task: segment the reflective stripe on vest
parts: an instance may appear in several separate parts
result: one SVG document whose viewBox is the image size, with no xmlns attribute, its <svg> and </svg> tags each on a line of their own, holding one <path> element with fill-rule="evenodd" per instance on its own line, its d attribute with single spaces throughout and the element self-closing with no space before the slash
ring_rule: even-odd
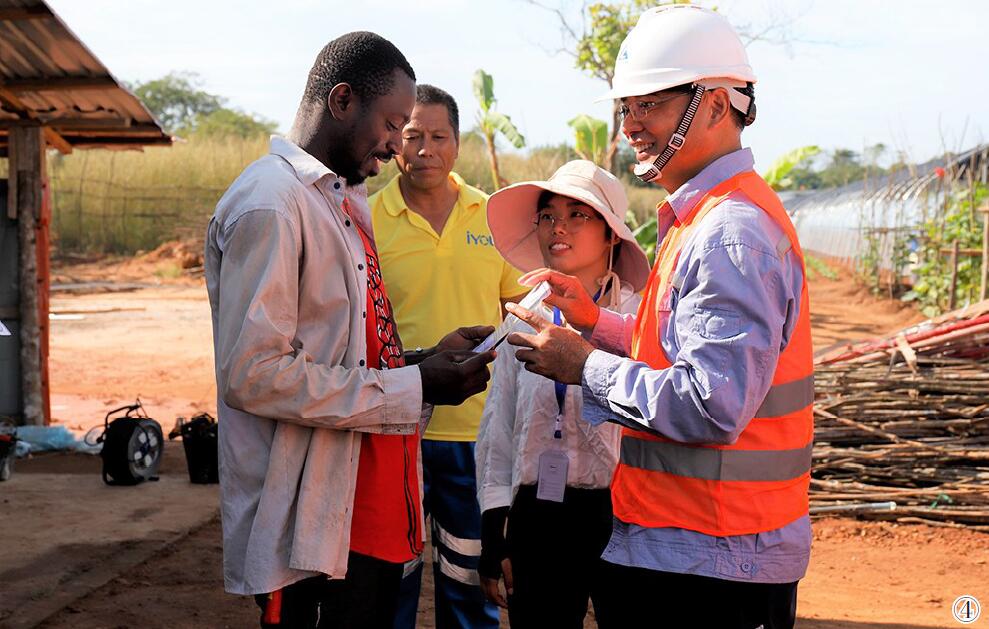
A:
<svg viewBox="0 0 989 629">
<path fill-rule="evenodd" d="M 777 529 L 806 514 L 813 441 L 813 409 L 814 389 L 807 281 L 802 286 L 800 308 L 795 328 L 775 367 L 773 382 L 755 414 L 735 442 L 729 446 L 679 443 L 654 434 L 625 428 L 622 433 L 621 454 L 612 485 L 614 514 L 623 521 L 651 527 L 675 526 L 718 536 L 749 534 Z M 724 181 L 706 194 L 687 217 L 673 226 L 661 244 L 637 317 L 631 356 L 659 370 L 672 366 L 660 342 L 661 327 L 669 324 L 671 290 L 681 290 L 684 270 L 678 268 L 680 252 L 706 214 L 734 193 L 740 192 L 769 215 L 785 233 L 775 251 L 782 258 L 792 251 L 803 265 L 803 257 L 794 229 L 775 193 L 751 170 Z"/>
<path fill-rule="evenodd" d="M 786 383 L 772 386 L 754 416 L 760 418 L 779 417 L 791 414 L 806 408 L 814 402 L 814 376 L 812 374 L 801 379 Z"/>
<path fill-rule="evenodd" d="M 812 443 L 800 449 L 755 451 L 695 447 L 669 441 L 650 441 L 634 439 L 622 439 L 620 457 L 621 464 L 641 469 L 706 480 L 729 481 L 784 481 L 798 478 L 811 469 Z"/>
</svg>

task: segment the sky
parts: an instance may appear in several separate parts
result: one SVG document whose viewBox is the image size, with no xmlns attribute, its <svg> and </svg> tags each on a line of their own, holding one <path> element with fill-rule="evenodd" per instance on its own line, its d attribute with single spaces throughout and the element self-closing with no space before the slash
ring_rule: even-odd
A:
<svg viewBox="0 0 989 629">
<path fill-rule="evenodd" d="M 198 73 L 204 90 L 226 98 L 229 105 L 276 121 L 283 131 L 290 127 L 313 59 L 325 43 L 351 30 L 372 30 L 393 41 L 407 56 L 420 81 L 447 89 L 460 103 L 462 129 L 473 127 L 475 106 L 470 79 L 478 67 L 493 75 L 498 109 L 512 117 L 531 146 L 573 142 L 567 121 L 584 112 L 608 120 L 609 104 L 593 102 L 608 86 L 574 68 L 572 57 L 556 52 L 563 44 L 556 15 L 522 0 L 381 0 L 375 2 L 296 0 L 168 0 L 49 0 L 49 4 L 119 80 L 146 81 L 176 71 Z M 912 161 L 925 161 L 946 149 L 959 150 L 985 141 L 989 132 L 989 85 L 984 44 L 989 2 L 954 0 L 938 3 L 903 0 L 721 0 L 717 8 L 737 26 L 753 33 L 772 23 L 786 22 L 787 45 L 755 41 L 746 48 L 757 77 L 758 121 L 743 133 L 743 143 L 753 149 L 760 170 L 794 147 L 814 144 L 826 149 L 845 147 L 859 151 L 880 142 L 889 147 L 888 162 L 901 152 Z M 561 9 L 579 26 L 580 2 L 542 0 Z"/>
</svg>

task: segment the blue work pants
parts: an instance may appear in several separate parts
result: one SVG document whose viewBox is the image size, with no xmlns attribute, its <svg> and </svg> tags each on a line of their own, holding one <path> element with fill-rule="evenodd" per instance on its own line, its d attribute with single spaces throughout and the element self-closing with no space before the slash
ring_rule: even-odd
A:
<svg viewBox="0 0 989 629">
<path fill-rule="evenodd" d="M 476 497 L 475 442 L 422 440 L 424 511 L 431 523 L 432 554 L 435 595 L 435 622 L 437 629 L 493 629 L 499 627 L 499 614 L 497 606 L 487 602 L 480 587 L 477 569 L 480 553 L 480 513 Z M 414 629 L 421 587 L 422 563 L 406 565 L 406 574 L 402 582 L 395 629 Z"/>
</svg>

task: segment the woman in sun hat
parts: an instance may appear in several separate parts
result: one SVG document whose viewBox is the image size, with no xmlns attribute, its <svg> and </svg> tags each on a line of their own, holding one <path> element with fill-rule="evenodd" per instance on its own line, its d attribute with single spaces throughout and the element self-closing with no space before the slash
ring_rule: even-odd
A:
<svg viewBox="0 0 989 629">
<path fill-rule="evenodd" d="M 482 549 L 479 570 L 484 591 L 491 600 L 508 609 L 512 626 L 582 627 L 589 597 L 593 598 L 596 567 L 613 528 L 609 485 L 618 457 L 619 425 L 579 422 L 582 402 L 580 387 L 563 385 L 525 370 L 515 358 L 515 348 L 507 343 L 494 363 L 492 383 L 481 422 L 476 449 L 478 498 L 482 512 Z M 622 313 L 635 313 L 649 273 L 649 262 L 624 222 L 628 203 L 621 181 L 589 161 L 577 160 L 563 165 L 549 180 L 515 184 L 493 194 L 488 201 L 488 221 L 496 247 L 507 261 L 525 273 L 544 266 L 577 277 L 599 304 Z M 558 310 L 542 306 L 541 313 L 546 319 L 565 325 Z M 517 320 L 515 331 L 531 332 L 530 326 Z M 507 598 L 500 591 L 498 580 L 504 579 Z"/>
</svg>

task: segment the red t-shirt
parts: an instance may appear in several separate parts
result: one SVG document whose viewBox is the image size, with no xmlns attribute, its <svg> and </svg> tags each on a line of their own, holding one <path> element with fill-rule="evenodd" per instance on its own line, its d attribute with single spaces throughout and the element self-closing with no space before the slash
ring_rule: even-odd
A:
<svg viewBox="0 0 989 629">
<path fill-rule="evenodd" d="M 365 433 L 362 437 L 351 531 L 351 551 L 396 563 L 405 563 L 422 553 L 422 537 L 420 527 L 420 500 L 417 467 L 418 435 L 389 435 Z M 368 281 L 366 317 L 367 368 L 374 369 L 398 368 L 404 365 L 400 338 L 397 333 L 393 313 L 382 280 L 375 249 L 367 235 L 359 229 L 365 247 Z"/>
</svg>

